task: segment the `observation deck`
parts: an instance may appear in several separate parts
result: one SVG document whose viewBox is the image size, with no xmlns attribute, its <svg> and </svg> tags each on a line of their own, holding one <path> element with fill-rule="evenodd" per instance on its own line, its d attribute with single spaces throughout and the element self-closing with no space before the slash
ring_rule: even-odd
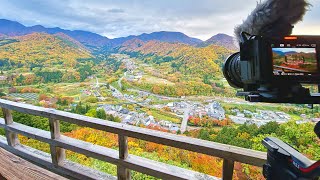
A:
<svg viewBox="0 0 320 180">
<path fill-rule="evenodd" d="M 131 170 L 139 172 L 162 179 L 221 179 L 212 176 L 155 161 L 129 154 L 128 149 L 128 137 L 134 138 L 181 149 L 204 154 L 216 157 L 223 159 L 222 180 L 231 180 L 233 176 L 234 163 L 238 162 L 260 167 L 266 162 L 266 153 L 238 147 L 222 144 L 156 131 L 103 120 L 51 109 L 20 103 L 0 99 L 0 104 L 5 118 L 0 118 L 0 127 L 5 129 L 6 136 L 0 136 L 0 163 L 8 165 L 8 169 L 0 167 L 0 174 L 5 172 L 10 173 L 22 179 L 29 179 L 28 173 L 21 172 L 18 165 L 14 165 L 15 161 L 10 156 L 17 159 L 16 155 L 29 162 L 22 163 L 26 166 L 21 169 L 34 169 L 40 179 L 60 179 L 64 178 L 73 179 L 117 179 L 126 180 L 131 179 Z M 62 135 L 60 131 L 60 122 L 63 121 L 81 126 L 112 133 L 117 134 L 118 138 L 119 150 L 115 150 Z M 117 166 L 117 177 L 95 170 L 67 160 L 65 150 L 69 150 L 90 157 L 113 164 Z M 12 111 L 48 118 L 50 131 L 42 130 L 14 122 Z M 46 143 L 50 144 L 50 154 L 40 151 L 19 143 L 18 134 Z M 13 162 L 11 165 L 9 161 Z"/>
</svg>

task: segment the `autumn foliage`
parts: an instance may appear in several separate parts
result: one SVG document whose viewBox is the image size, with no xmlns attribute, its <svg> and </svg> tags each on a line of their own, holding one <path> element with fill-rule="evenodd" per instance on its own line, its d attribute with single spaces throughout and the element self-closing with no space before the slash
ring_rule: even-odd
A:
<svg viewBox="0 0 320 180">
<path fill-rule="evenodd" d="M 77 43 L 68 40 L 60 35 L 51 35 L 43 33 L 35 33 L 27 35 L 16 37 L 16 42 L 10 43 L 0 47 L 0 59 L 8 59 L 12 62 L 16 63 L 29 64 L 33 63 L 38 64 L 52 65 L 53 64 L 62 63 L 66 66 L 70 67 L 74 67 L 77 59 L 82 58 L 88 58 L 92 57 L 88 51 Z"/>
<path fill-rule="evenodd" d="M 221 127 L 230 125 L 233 122 L 229 120 L 228 119 L 220 120 L 210 118 L 207 116 L 205 116 L 201 118 L 199 117 L 195 117 L 191 116 L 189 119 L 188 123 L 195 126 L 210 127 L 215 126 L 219 126 Z"/>
</svg>

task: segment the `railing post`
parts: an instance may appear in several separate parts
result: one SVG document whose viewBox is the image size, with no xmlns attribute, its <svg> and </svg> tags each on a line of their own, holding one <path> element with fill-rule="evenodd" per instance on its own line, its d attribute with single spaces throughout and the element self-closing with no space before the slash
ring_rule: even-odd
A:
<svg viewBox="0 0 320 180">
<path fill-rule="evenodd" d="M 128 156 L 128 138 L 127 136 L 119 135 L 118 134 L 119 151 L 119 157 L 121 160 L 125 160 Z M 117 167 L 117 176 L 119 180 L 130 180 L 131 178 L 131 176 L 130 169 L 128 169 L 119 165 Z"/>
<path fill-rule="evenodd" d="M 223 170 L 222 175 L 223 173 L 222 178 L 224 180 L 232 180 L 233 176 L 234 165 L 234 161 L 226 159 L 223 159 Z"/>
<path fill-rule="evenodd" d="M 56 166 L 57 166 L 62 162 L 64 161 L 66 157 L 65 153 L 65 149 L 50 144 L 50 148 L 52 160 L 52 163 Z M 51 139 L 56 139 L 60 138 L 60 125 L 59 120 L 54 119 L 50 118 L 49 119 L 49 123 L 51 135 Z"/>
<path fill-rule="evenodd" d="M 17 146 L 15 145 L 19 144 L 18 134 L 7 130 L 5 130 L 6 133 L 6 137 L 8 145 L 14 147 L 12 146 Z M 3 113 L 5 122 L 6 125 L 10 125 L 13 124 L 13 119 L 11 111 L 7 109 L 3 108 L 2 109 Z"/>
</svg>

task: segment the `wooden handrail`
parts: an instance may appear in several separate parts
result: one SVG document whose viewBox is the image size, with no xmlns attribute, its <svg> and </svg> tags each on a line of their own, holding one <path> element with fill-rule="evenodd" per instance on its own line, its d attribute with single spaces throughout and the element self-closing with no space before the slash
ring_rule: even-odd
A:
<svg viewBox="0 0 320 180">
<path fill-rule="evenodd" d="M 78 178 L 77 174 L 72 171 L 63 169 L 63 164 L 66 162 L 64 149 L 66 149 L 108 162 L 117 165 L 117 172 L 118 179 L 130 179 L 130 169 L 160 178 L 167 179 L 186 179 L 213 178 L 203 174 L 150 160 L 140 157 L 128 154 L 128 149 L 127 138 L 130 137 L 165 145 L 221 158 L 223 159 L 223 179 L 232 179 L 234 162 L 239 162 L 261 167 L 266 162 L 266 153 L 207 141 L 151 130 L 103 120 L 51 109 L 20 103 L 0 99 L 0 106 L 3 110 L 6 119 L 0 119 L 0 126 L 6 130 L 6 135 L 7 143 L 0 146 L 10 150 L 14 149 L 15 153 L 17 149 L 17 145 L 21 146 L 16 138 L 16 134 L 20 134 L 50 144 L 51 159 L 51 165 L 56 168 L 49 167 L 49 170 L 55 171 L 63 175 L 64 174 L 56 170 L 60 168 L 67 172 L 69 177 Z M 116 134 L 118 135 L 119 143 L 119 151 L 114 150 L 60 135 L 59 120 Z M 10 110 L 49 118 L 50 132 L 30 127 L 17 123 L 13 122 Z M 29 159 L 24 154 L 22 157 Z"/>
</svg>

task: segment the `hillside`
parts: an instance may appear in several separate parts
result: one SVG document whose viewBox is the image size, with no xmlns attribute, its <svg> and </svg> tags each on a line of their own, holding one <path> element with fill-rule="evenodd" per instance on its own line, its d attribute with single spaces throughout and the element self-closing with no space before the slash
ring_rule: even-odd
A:
<svg viewBox="0 0 320 180">
<path fill-rule="evenodd" d="M 11 65 L 16 64 L 26 65 L 35 64 L 48 66 L 54 64 L 63 64 L 66 66 L 75 66 L 77 59 L 84 58 L 92 58 L 91 54 L 78 42 L 74 40 L 66 35 L 60 34 L 56 35 L 52 35 L 41 33 L 34 33 L 27 35 L 14 37 L 14 38 L 2 40 L 0 42 L 0 59 L 3 61 L 9 61 Z"/>
<path fill-rule="evenodd" d="M 217 34 L 204 42 L 199 44 L 198 46 L 201 47 L 205 47 L 209 45 L 216 45 L 224 47 L 228 49 L 234 50 L 238 50 L 239 48 L 235 45 L 233 37 L 225 34 Z"/>
<path fill-rule="evenodd" d="M 141 65 L 150 67 L 148 68 L 142 68 L 143 71 L 151 76 L 161 78 L 157 80 L 148 80 L 147 76 L 144 81 L 133 82 L 129 84 L 154 93 L 163 95 L 178 96 L 203 95 L 211 95 L 212 93 L 227 94 L 232 94 L 233 92 L 222 83 L 222 77 L 221 66 L 225 58 L 233 52 L 221 46 L 211 45 L 203 48 L 199 48 L 184 44 L 178 43 L 169 43 L 154 41 L 144 42 L 138 39 L 134 39 L 124 43 L 118 50 L 119 53 L 124 53 L 129 55 L 133 58 L 136 58 Z M 164 83 L 151 83 L 152 81 L 159 82 L 161 79 L 165 79 Z"/>
<path fill-rule="evenodd" d="M 120 52 L 124 52 L 133 55 L 140 55 L 145 57 L 157 64 L 166 63 L 170 62 L 173 69 L 182 73 L 191 75 L 195 75 L 195 77 L 202 77 L 203 75 L 210 74 L 217 76 L 221 75 L 220 74 L 220 69 L 219 62 L 223 62 L 223 61 L 232 51 L 220 46 L 215 45 L 211 45 L 207 47 L 202 48 L 198 48 L 191 46 L 183 44 L 175 43 L 170 43 L 155 41 L 144 42 L 138 39 L 134 39 L 124 43 L 119 49 Z"/>
</svg>

